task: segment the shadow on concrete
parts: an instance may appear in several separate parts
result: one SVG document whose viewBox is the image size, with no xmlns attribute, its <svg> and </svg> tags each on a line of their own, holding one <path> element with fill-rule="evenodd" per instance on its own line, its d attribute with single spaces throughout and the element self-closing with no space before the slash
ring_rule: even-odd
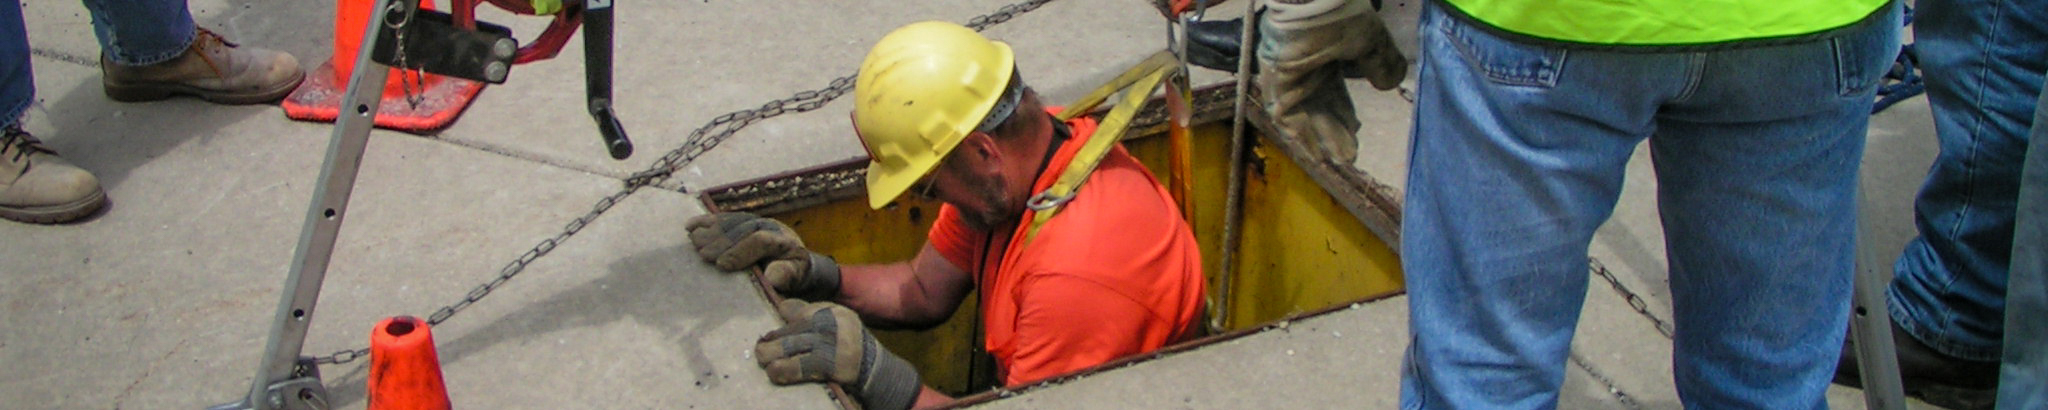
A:
<svg viewBox="0 0 2048 410">
<path fill-rule="evenodd" d="M 92 172 L 107 191 L 114 192 L 136 170 L 193 139 L 204 142 L 214 139 L 225 126 L 272 111 L 245 107 L 218 107 L 195 99 L 181 98 L 149 103 L 119 103 L 106 98 L 96 75 L 58 97 L 43 99 L 49 122 L 56 131 L 44 139 L 68 160 Z M 116 201 L 126 200 L 148 202 L 158 199 L 116 197 Z"/>
<path fill-rule="evenodd" d="M 219 135 L 225 126 L 263 115 L 283 116 L 273 105 L 222 106 L 184 97 L 148 103 L 119 103 L 106 98 L 97 74 L 84 78 L 68 90 L 38 90 L 39 102 L 55 132 L 44 139 L 71 161 L 93 172 L 110 192 L 123 183 L 134 170 L 192 140 L 207 142 Z M 229 10 L 208 11 L 194 8 L 195 15 L 207 16 L 196 23 L 221 33 L 238 43 L 289 52 L 300 58 L 302 65 L 316 65 L 329 54 L 333 5 L 321 2 L 319 7 L 304 7 L 303 2 L 267 2 L 251 0 L 232 0 Z M 37 65 L 75 64 L 67 61 L 45 59 Z M 84 55 L 74 59 L 92 61 L 97 55 Z M 95 65 L 86 70 L 99 71 Z M 133 199 L 144 203 L 151 199 Z"/>
<path fill-rule="evenodd" d="M 500 344 L 569 329 L 605 326 L 618 321 L 630 321 L 654 328 L 667 339 L 696 381 L 676 380 L 676 384 L 693 383 L 700 389 L 716 388 L 729 377 L 719 374 L 700 341 L 708 332 L 741 315 L 768 315 L 769 309 L 752 287 L 738 288 L 741 282 L 704 268 L 703 272 L 686 272 L 678 267 L 701 264 L 686 247 L 679 246 L 635 254 L 615 261 L 608 266 L 609 274 L 527 305 L 464 336 L 439 342 L 438 354 L 444 367 L 467 359 Z M 337 406 L 349 406 L 366 399 L 366 366 L 355 366 L 347 374 L 328 376 L 331 400 Z"/>
</svg>

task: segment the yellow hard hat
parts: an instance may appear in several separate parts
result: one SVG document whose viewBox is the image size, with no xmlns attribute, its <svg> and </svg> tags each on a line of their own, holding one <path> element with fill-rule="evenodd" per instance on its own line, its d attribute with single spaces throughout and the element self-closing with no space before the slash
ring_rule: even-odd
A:
<svg viewBox="0 0 2048 410">
<path fill-rule="evenodd" d="M 856 99 L 853 115 L 854 127 L 870 157 L 866 177 L 870 206 L 878 209 L 897 198 L 928 173 L 972 131 L 987 131 L 1014 112 L 1020 95 L 1014 84 L 1014 55 L 1007 44 L 989 40 L 967 27 L 948 22 L 930 21 L 908 24 L 886 35 L 868 53 L 859 70 L 854 91 Z"/>
</svg>

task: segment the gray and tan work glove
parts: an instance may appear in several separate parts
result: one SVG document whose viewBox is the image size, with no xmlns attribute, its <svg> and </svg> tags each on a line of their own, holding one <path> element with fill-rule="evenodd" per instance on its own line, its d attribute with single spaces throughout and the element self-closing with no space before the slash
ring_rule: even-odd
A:
<svg viewBox="0 0 2048 410">
<path fill-rule="evenodd" d="M 725 271 L 737 271 L 760 266 L 767 283 L 783 296 L 807 300 L 828 300 L 837 295 L 840 285 L 840 270 L 837 263 L 830 257 L 808 250 L 794 230 L 778 221 L 743 212 L 724 212 L 694 217 L 686 222 L 689 237 L 701 257 Z"/>
<path fill-rule="evenodd" d="M 921 388 L 920 376 L 908 362 L 883 348 L 862 324 L 857 315 L 846 307 L 828 302 L 807 302 L 785 299 L 778 307 L 787 325 L 763 336 L 755 347 L 755 357 L 774 383 L 787 385 L 808 382 L 838 383 L 857 398 L 865 409 L 898 410 L 911 408 Z"/>
<path fill-rule="evenodd" d="M 1357 145 L 1355 134 L 1361 126 L 1343 80 L 1347 77 L 1364 77 L 1379 91 L 1396 88 L 1405 76 L 1408 64 L 1396 46 L 1389 30 L 1366 0 L 1271 0 L 1259 21 L 1261 34 L 1257 52 L 1259 72 L 1255 81 L 1266 94 L 1266 109 L 1277 121 L 1279 126 L 1295 136 L 1317 142 L 1329 161 L 1348 167 L 1355 161 Z"/>
</svg>

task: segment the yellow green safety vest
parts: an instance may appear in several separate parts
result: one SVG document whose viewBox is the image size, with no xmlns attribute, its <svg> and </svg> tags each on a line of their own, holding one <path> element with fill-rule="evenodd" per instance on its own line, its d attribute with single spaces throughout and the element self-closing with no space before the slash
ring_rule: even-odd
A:
<svg viewBox="0 0 2048 410">
<path fill-rule="evenodd" d="M 1805 35 L 1850 25 L 1867 17 L 1890 0 L 1444 0 L 1464 15 L 1502 30 L 1547 40 L 1604 45 L 1690 45 Z"/>
</svg>

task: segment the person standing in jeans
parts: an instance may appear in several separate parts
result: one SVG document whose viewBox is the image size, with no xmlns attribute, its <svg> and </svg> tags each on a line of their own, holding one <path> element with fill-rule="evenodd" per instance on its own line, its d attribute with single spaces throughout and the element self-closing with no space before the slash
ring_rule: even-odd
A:
<svg viewBox="0 0 2048 410">
<path fill-rule="evenodd" d="M 196 26 L 184 0 L 146 0 L 140 1 L 86 0 L 101 49 L 100 65 L 105 94 L 114 100 L 128 102 L 157 100 L 186 94 L 225 105 L 274 102 L 290 92 L 305 77 L 302 69 L 290 54 L 239 46 L 208 30 Z M 97 180 L 90 172 L 66 162 L 34 136 L 21 129 L 21 119 L 34 100 L 34 84 L 30 66 L 30 51 L 20 1 L 7 1 L 0 5 L 0 218 L 31 223 L 63 223 L 91 215 L 109 202 Z"/>
<path fill-rule="evenodd" d="M 2048 1 L 1994 0 L 1923 0 L 1916 4 L 1915 49 L 1925 80 L 1940 151 L 1915 202 L 1915 225 L 1919 234 L 1907 244 L 1894 267 L 1895 275 L 1887 296 L 1902 376 L 1908 393 L 1919 393 L 1934 403 L 1949 398 L 1970 401 L 1953 407 L 1987 407 L 1991 389 L 1997 385 L 2001 345 L 2048 343 L 2047 335 L 2006 334 L 2006 313 L 2009 270 L 2017 254 L 2015 248 L 2015 218 L 2022 189 L 2021 174 L 2030 132 L 2041 127 L 2034 119 L 2048 66 Z"/>
<path fill-rule="evenodd" d="M 1422 8 L 1419 76 L 1401 245 L 1409 297 L 1412 340 L 1405 361 L 1400 401 L 1405 409 L 1543 409 L 1556 408 L 1570 346 L 1589 281 L 1587 250 L 1597 227 L 1608 219 L 1621 191 L 1626 164 L 1637 145 L 1648 140 L 1658 183 L 1658 204 L 1665 233 L 1674 316 L 1674 368 L 1678 394 L 1688 408 L 1826 408 L 1825 394 L 1847 326 L 1853 269 L 1858 171 L 1875 89 L 1900 48 L 1901 7 L 1887 0 L 1734 0 L 1703 8 L 1683 0 L 1428 0 Z"/>
</svg>

